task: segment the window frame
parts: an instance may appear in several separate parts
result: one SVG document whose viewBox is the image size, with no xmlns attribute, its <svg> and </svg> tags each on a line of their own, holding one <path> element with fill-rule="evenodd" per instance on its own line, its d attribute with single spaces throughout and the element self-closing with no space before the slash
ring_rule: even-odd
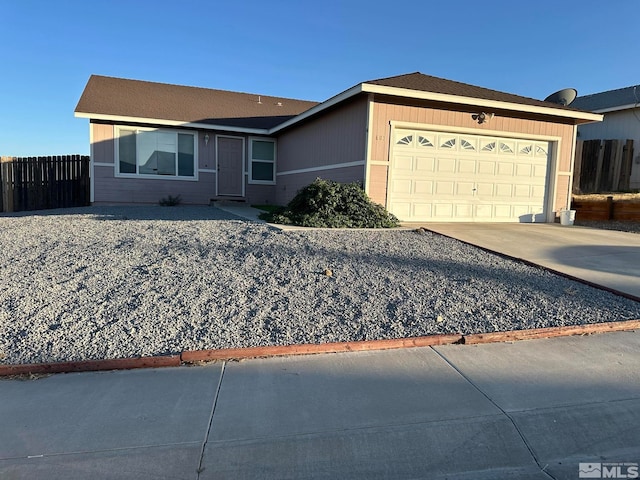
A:
<svg viewBox="0 0 640 480">
<path fill-rule="evenodd" d="M 199 136 L 197 131 L 191 130 L 162 128 L 146 127 L 130 125 L 116 125 L 114 135 L 114 152 L 115 162 L 114 169 L 115 177 L 120 178 L 143 179 L 168 180 L 171 181 L 198 181 L 198 152 Z M 140 166 L 138 162 L 139 158 L 139 148 L 137 138 L 137 131 L 154 131 L 174 134 L 176 138 L 176 156 L 175 160 L 176 174 L 172 175 L 148 174 L 138 173 Z M 120 144 L 121 130 L 136 131 L 136 173 L 124 173 L 120 172 Z M 178 175 L 179 168 L 178 161 L 178 153 L 177 151 L 179 142 L 178 137 L 179 134 L 184 134 L 191 135 L 193 139 L 194 155 L 194 172 L 193 176 L 182 176 Z"/>
<path fill-rule="evenodd" d="M 277 148 L 277 139 L 272 137 L 261 137 L 251 136 L 248 140 L 249 145 L 248 146 L 248 184 L 265 185 L 275 185 L 276 183 Z M 253 145 L 254 141 L 259 141 L 268 142 L 273 144 L 273 161 L 261 159 L 253 159 Z M 264 163 L 272 163 L 273 180 L 257 180 L 253 179 L 253 165 L 254 161 Z"/>
</svg>

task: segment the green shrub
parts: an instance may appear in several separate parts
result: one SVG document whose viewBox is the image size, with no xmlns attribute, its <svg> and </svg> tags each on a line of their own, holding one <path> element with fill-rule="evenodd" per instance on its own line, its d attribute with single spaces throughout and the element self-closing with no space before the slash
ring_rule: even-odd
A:
<svg viewBox="0 0 640 480">
<path fill-rule="evenodd" d="M 175 196 L 169 195 L 166 197 L 162 198 L 158 203 L 162 206 L 176 206 L 180 204 L 182 200 L 180 195 Z"/>
<path fill-rule="evenodd" d="M 399 225 L 398 219 L 387 211 L 383 206 L 372 202 L 358 183 L 343 184 L 318 178 L 311 184 L 301 189 L 286 207 L 282 207 L 272 212 L 266 212 L 260 215 L 261 219 L 274 223 L 313 227 L 346 228 L 391 228 Z"/>
</svg>

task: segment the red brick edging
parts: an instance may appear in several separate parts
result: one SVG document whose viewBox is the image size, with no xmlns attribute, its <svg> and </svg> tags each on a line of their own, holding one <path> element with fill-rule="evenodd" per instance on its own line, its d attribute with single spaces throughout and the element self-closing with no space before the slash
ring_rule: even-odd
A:
<svg viewBox="0 0 640 480">
<path fill-rule="evenodd" d="M 176 367 L 184 363 L 193 363 L 203 361 L 241 359 L 294 355 L 301 355 L 408 348 L 453 344 L 475 344 L 514 341 L 564 336 L 583 335 L 616 331 L 624 331 L 640 329 L 640 320 L 624 321 L 512 331 L 465 335 L 437 335 L 399 339 L 293 345 L 185 351 L 179 355 L 80 361 L 49 363 L 5 365 L 0 365 L 0 376 L 31 374 L 64 373 L 75 372 L 165 367 Z"/>
<path fill-rule="evenodd" d="M 0 376 L 30 374 L 62 373 L 92 371 L 111 370 L 125 370 L 129 369 L 180 366 L 181 362 L 180 355 L 130 358 L 95 360 L 29 364 L 0 365 Z"/>
<path fill-rule="evenodd" d="M 182 353 L 182 360 L 188 363 L 192 362 L 216 360 L 241 359 L 291 355 L 303 355 L 325 353 L 330 353 L 407 348 L 426 346 L 442 345 L 459 343 L 463 340 L 461 335 L 434 335 L 430 336 L 415 337 L 400 339 L 342 342 L 319 344 L 308 344 L 281 346 L 273 346 L 192 351 L 186 351 Z"/>
</svg>

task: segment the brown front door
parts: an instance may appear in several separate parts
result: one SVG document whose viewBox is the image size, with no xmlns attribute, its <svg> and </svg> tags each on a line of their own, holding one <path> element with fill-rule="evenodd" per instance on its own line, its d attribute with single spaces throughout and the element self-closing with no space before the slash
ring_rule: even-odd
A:
<svg viewBox="0 0 640 480">
<path fill-rule="evenodd" d="M 217 195 L 222 196 L 244 196 L 244 170 L 243 166 L 244 158 L 244 138 L 240 137 L 217 136 Z"/>
</svg>

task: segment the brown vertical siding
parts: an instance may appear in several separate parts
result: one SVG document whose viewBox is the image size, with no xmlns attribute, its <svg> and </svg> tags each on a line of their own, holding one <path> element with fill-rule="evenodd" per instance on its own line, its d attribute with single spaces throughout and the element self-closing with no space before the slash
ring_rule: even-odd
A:
<svg viewBox="0 0 640 480">
<path fill-rule="evenodd" d="M 388 176 L 388 165 L 371 165 L 370 169 L 369 194 L 370 197 L 373 201 L 382 205 L 386 205 L 387 180 Z"/>
<path fill-rule="evenodd" d="M 345 163 L 365 160 L 366 150 L 367 107 L 368 101 L 366 97 L 361 97 L 350 103 L 310 121 L 285 132 L 278 139 L 278 155 L 277 168 L 279 172 L 324 166 L 339 163 Z"/>
<path fill-rule="evenodd" d="M 555 183 L 556 196 L 553 203 L 553 210 L 556 211 L 566 206 L 573 137 L 573 125 L 563 124 L 547 121 L 518 118 L 502 115 L 497 115 L 487 123 L 479 124 L 472 119 L 470 113 L 422 106 L 399 105 L 384 101 L 376 101 L 374 109 L 371 156 L 371 161 L 382 162 L 389 162 L 391 121 L 408 122 L 414 122 L 442 126 L 474 129 L 479 135 L 488 130 L 526 135 L 534 135 L 561 138 L 557 171 L 565 174 L 558 173 L 557 177 L 552 175 L 550 189 L 552 191 Z M 371 171 L 371 194 L 379 201 L 386 196 L 386 168 L 374 168 L 372 164 Z M 385 188 L 382 192 L 383 177 Z"/>
<path fill-rule="evenodd" d="M 566 175 L 558 175 L 556 187 L 555 207 L 554 211 L 558 212 L 566 207 L 570 204 L 569 199 L 569 186 L 570 176 Z"/>
</svg>

